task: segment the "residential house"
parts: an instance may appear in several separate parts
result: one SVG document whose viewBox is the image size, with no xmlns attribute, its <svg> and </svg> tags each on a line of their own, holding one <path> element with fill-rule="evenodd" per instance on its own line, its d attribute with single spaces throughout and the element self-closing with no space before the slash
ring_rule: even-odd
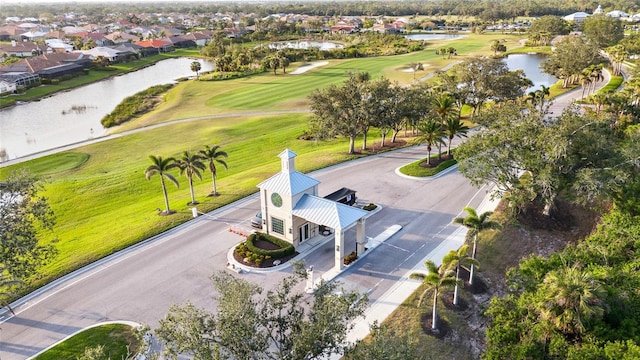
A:
<svg viewBox="0 0 640 360">
<path fill-rule="evenodd" d="M 158 39 L 149 39 L 151 40 L 138 41 L 133 43 L 147 49 L 156 49 L 157 53 L 164 52 L 170 52 L 174 51 L 173 44 L 167 41 Z"/>
<path fill-rule="evenodd" d="M 564 16 L 563 19 L 567 21 L 571 21 L 577 23 L 579 23 L 585 20 L 590 15 L 584 12 L 578 12 Z"/>
<path fill-rule="evenodd" d="M 114 63 L 121 61 L 120 54 L 121 52 L 113 48 L 100 46 L 90 49 L 86 50 L 76 50 L 77 53 L 81 53 L 94 59 L 99 57 L 103 57 L 109 60 L 109 62 Z"/>
<path fill-rule="evenodd" d="M 45 45 L 46 43 L 47 47 L 46 51 L 50 53 L 51 52 L 69 52 L 73 51 L 73 45 L 66 43 L 65 42 L 61 40 L 56 38 L 57 39 L 49 39 L 45 40 Z"/>
<path fill-rule="evenodd" d="M 16 92 L 17 86 L 14 82 L 7 81 L 5 80 L 0 80 L 0 94 L 4 94 Z"/>
<path fill-rule="evenodd" d="M 105 38 L 109 40 L 112 43 L 118 45 L 116 44 L 128 43 L 141 40 L 140 39 L 140 37 L 125 32 L 119 31 L 117 31 L 110 34 L 105 35 Z"/>
<path fill-rule="evenodd" d="M 25 72 L 0 72 L 0 81 L 2 81 L 10 84 L 17 89 L 18 88 L 28 88 L 40 84 L 40 78 L 38 74 L 36 74 Z"/>
<path fill-rule="evenodd" d="M 0 44 L 0 55 L 3 56 L 29 57 L 40 54 L 44 51 L 38 44 L 29 42 L 18 42 L 12 39 L 11 44 Z"/>
</svg>

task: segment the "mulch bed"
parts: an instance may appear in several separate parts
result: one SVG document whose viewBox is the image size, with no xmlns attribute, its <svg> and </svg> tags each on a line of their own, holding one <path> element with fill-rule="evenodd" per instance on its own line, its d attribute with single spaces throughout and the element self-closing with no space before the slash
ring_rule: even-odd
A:
<svg viewBox="0 0 640 360">
<path fill-rule="evenodd" d="M 437 330 L 434 331 L 432 328 L 432 313 L 430 312 L 428 313 L 424 313 L 421 317 L 421 325 L 424 333 L 428 335 L 433 336 L 441 340 L 445 338 L 445 336 L 449 333 L 451 329 L 448 323 L 438 316 L 437 317 Z"/>
<path fill-rule="evenodd" d="M 453 155 L 449 156 L 450 155 L 443 154 L 441 158 L 436 158 L 438 157 L 432 158 L 431 157 L 430 162 L 428 165 L 426 161 L 421 162 L 418 166 L 425 168 L 432 168 L 437 167 L 440 163 L 448 160 L 453 159 Z"/>
<path fill-rule="evenodd" d="M 457 311 L 461 311 L 466 310 L 469 306 L 468 302 L 459 294 L 458 299 L 458 304 L 454 306 L 453 301 L 454 295 L 453 290 L 442 295 L 441 298 L 443 305 L 448 309 Z M 461 291 L 461 289 L 458 290 Z"/>
</svg>

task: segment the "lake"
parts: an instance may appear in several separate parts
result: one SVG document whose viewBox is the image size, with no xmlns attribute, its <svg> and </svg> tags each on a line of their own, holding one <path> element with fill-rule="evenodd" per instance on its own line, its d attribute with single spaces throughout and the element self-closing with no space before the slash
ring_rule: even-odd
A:
<svg viewBox="0 0 640 360">
<path fill-rule="evenodd" d="M 187 58 L 175 58 L 160 61 L 152 66 L 50 96 L 40 100 L 0 110 L 0 150 L 6 151 L 6 160 L 12 159 L 102 136 L 108 131 L 99 123 L 103 117 L 109 113 L 125 98 L 152 86 L 174 82 L 176 79 L 196 75 L 189 68 L 194 59 Z M 215 67 L 212 63 L 197 59 L 201 63 L 202 71 L 211 71 Z"/>
<path fill-rule="evenodd" d="M 549 87 L 557 82 L 557 78 L 551 75 L 544 73 L 540 67 L 541 63 L 545 61 L 547 57 L 545 55 L 537 54 L 511 54 L 506 57 L 503 60 L 510 70 L 522 69 L 526 75 L 535 85 L 531 88 L 527 89 L 527 92 L 535 91 L 541 89 L 542 85 Z"/>
</svg>

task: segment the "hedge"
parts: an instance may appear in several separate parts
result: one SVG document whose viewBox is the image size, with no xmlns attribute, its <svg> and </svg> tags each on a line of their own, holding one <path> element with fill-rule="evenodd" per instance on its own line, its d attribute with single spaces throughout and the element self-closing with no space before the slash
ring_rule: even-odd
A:
<svg viewBox="0 0 640 360">
<path fill-rule="evenodd" d="M 245 242 L 246 246 L 251 252 L 262 255 L 269 256 L 275 259 L 280 258 L 291 255 L 295 253 L 295 249 L 292 244 L 285 241 L 269 235 L 262 233 L 257 232 L 250 235 Z M 268 250 L 259 248 L 254 245 L 254 240 L 263 240 L 271 243 L 275 245 L 280 247 L 280 249 L 272 250 Z"/>
</svg>

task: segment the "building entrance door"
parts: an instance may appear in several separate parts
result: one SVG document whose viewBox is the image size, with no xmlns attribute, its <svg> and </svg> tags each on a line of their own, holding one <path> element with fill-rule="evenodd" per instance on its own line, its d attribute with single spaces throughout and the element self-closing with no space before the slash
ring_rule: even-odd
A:
<svg viewBox="0 0 640 360">
<path fill-rule="evenodd" d="M 309 223 L 306 223 L 300 227 L 299 230 L 299 241 L 301 242 L 305 240 L 309 239 L 310 235 L 310 230 Z"/>
</svg>

